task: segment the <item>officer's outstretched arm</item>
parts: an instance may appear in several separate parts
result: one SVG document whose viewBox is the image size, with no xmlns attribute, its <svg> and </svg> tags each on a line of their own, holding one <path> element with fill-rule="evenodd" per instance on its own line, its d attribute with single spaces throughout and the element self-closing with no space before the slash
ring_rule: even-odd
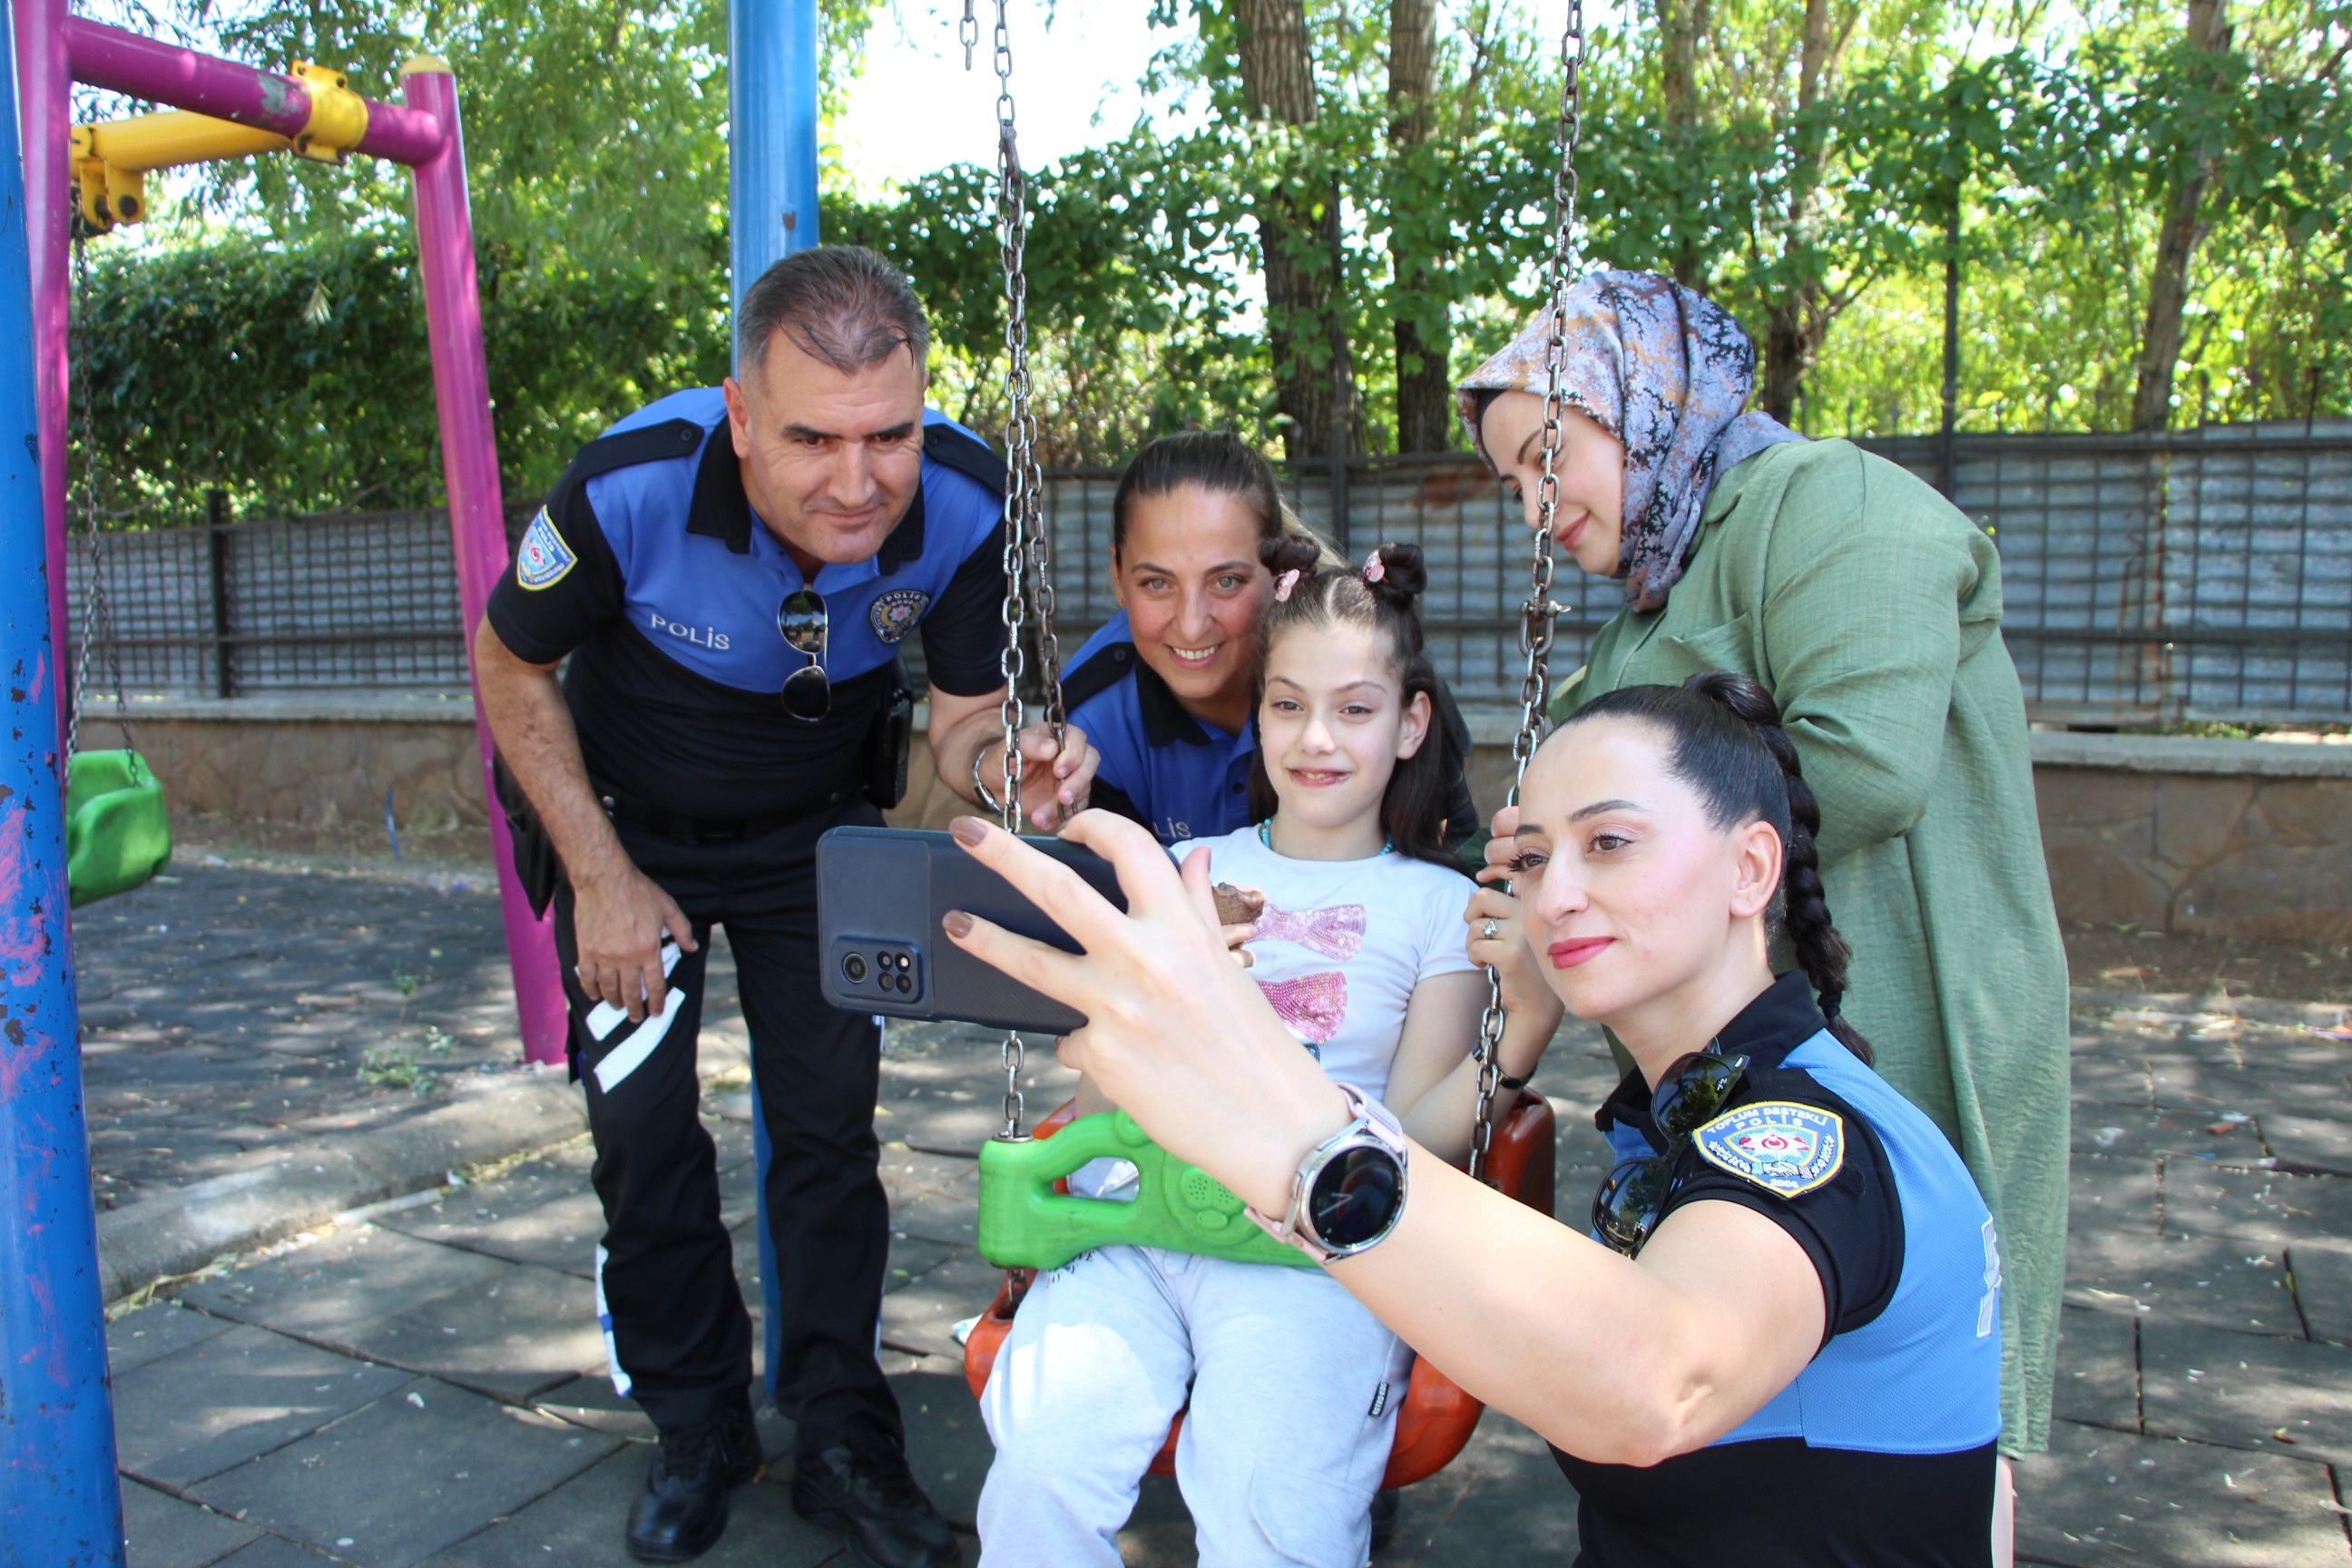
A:
<svg viewBox="0 0 2352 1568">
<path fill-rule="evenodd" d="M 532 664 L 514 655 L 485 617 L 475 637 L 475 664 L 483 709 L 499 752 L 546 826 L 573 889 L 580 984 L 588 995 L 625 1010 L 633 1021 L 663 1008 L 666 990 L 660 955 L 661 939 L 667 930 L 688 952 L 696 949 L 691 926 L 673 899 L 632 864 L 590 785 L 574 726 L 555 676 L 555 665 Z"/>
<path fill-rule="evenodd" d="M 1788 1229 L 1741 1204 L 1695 1200 L 1667 1215 L 1635 1262 L 1417 1149 L 1411 1158 L 1411 1194 L 1394 1230 L 1376 1247 L 1328 1266 L 1328 1274 L 1463 1387 L 1570 1453 L 1592 1461 L 1644 1466 L 1703 1446 L 1736 1427 L 1791 1382 L 1822 1344 L 1827 1306 L 1820 1273 Z M 1009 879 L 1084 947 L 1073 955 L 960 913 L 945 921 L 950 940 L 984 961 L 1084 1014 L 1089 1023 L 1059 1044 L 1063 1062 L 1087 1074 L 1166 1151 L 1206 1170 L 1262 1213 L 1284 1213 L 1301 1160 L 1351 1117 L 1340 1092 L 1276 1018 L 1263 994 L 1225 955 L 1204 859 L 1197 855 L 1180 873 L 1145 829 L 1100 811 L 1082 815 L 1068 836 L 1115 862 L 1129 907 L 1121 913 L 1066 867 L 976 823 L 959 823 L 975 858 Z"/>
</svg>

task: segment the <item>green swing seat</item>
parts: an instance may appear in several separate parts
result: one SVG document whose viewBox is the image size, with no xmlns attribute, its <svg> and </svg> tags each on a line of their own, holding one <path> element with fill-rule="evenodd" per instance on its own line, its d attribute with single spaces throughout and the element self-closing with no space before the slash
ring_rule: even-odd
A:
<svg viewBox="0 0 2352 1568">
<path fill-rule="evenodd" d="M 1210 1174 L 1160 1150 L 1124 1110 L 1072 1120 L 1048 1136 L 1014 1142 L 992 1140 L 981 1147 L 977 1247 L 983 1258 L 1000 1267 L 1051 1270 L 1096 1247 L 1115 1243 L 1154 1246 L 1244 1262 L 1316 1267 L 1304 1253 L 1274 1240 L 1245 1215 L 1243 1202 Z M 1059 1190 L 1061 1181 L 1097 1158 L 1124 1159 L 1138 1166 L 1139 1194 L 1131 1203 L 1085 1198 Z"/>
<path fill-rule="evenodd" d="M 75 907 L 129 890 L 149 880 L 170 860 L 171 840 L 168 816 L 160 783 L 138 753 L 128 749 L 80 752 L 70 758 L 66 802 L 68 874 L 71 905 Z"/>
</svg>

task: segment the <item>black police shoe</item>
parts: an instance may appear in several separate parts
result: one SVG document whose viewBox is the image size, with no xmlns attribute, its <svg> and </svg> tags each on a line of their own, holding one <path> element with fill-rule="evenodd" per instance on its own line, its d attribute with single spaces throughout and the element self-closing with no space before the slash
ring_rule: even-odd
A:
<svg viewBox="0 0 2352 1568">
<path fill-rule="evenodd" d="M 761 1444 L 751 1410 L 732 1411 L 716 1422 L 663 1436 L 646 1481 L 646 1489 L 634 1506 L 627 1527 L 627 1544 L 632 1555 L 644 1563 L 683 1563 L 700 1556 L 717 1543 L 728 1525 L 730 1491 L 756 1479 L 761 1468 Z"/>
<path fill-rule="evenodd" d="M 914 1480 L 902 1452 L 894 1447 L 856 1450 L 838 1446 L 797 1455 L 792 1500 L 796 1513 L 810 1522 L 842 1530 L 847 1537 L 851 1560 L 861 1568 L 954 1568 L 962 1560 L 952 1532 Z"/>
</svg>

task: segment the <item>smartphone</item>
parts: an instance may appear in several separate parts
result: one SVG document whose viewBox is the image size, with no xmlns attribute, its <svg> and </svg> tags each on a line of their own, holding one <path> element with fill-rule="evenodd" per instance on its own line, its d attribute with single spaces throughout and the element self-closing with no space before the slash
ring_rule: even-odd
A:
<svg viewBox="0 0 2352 1568">
<path fill-rule="evenodd" d="M 968 954 L 947 938 L 940 922 L 949 910 L 961 910 L 1011 931 L 1075 953 L 1080 946 L 1003 878 L 973 858 L 946 832 L 845 826 L 824 834 L 816 847 L 822 994 L 841 1009 L 924 1020 L 953 1020 L 1027 1032 L 1064 1035 L 1084 1025 L 1084 1016 Z M 1122 911 L 1126 903 L 1111 863 L 1084 848 L 1051 837 L 1024 837 L 1024 841 L 1068 866 Z"/>
</svg>

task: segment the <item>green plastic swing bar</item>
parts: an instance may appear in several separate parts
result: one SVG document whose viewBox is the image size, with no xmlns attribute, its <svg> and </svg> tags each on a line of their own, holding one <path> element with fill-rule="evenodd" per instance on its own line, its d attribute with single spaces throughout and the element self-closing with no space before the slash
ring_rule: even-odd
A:
<svg viewBox="0 0 2352 1568">
<path fill-rule="evenodd" d="M 1120 1244 L 1150 1246 L 1241 1262 L 1316 1267 L 1301 1251 L 1273 1240 L 1244 1213 L 1244 1204 L 1215 1178 L 1159 1148 L 1125 1110 L 1077 1118 L 1047 1138 L 1016 1141 L 992 1140 L 981 1147 L 977 1247 L 986 1261 L 1002 1268 L 1052 1269 L 1099 1247 Z M 1139 1172 L 1139 1192 L 1131 1203 L 1055 1193 L 1054 1184 L 1095 1159 L 1131 1161 Z"/>
<path fill-rule="evenodd" d="M 126 750 L 79 752 L 69 760 L 66 807 L 68 888 L 73 907 L 130 890 L 146 882 L 168 863 L 172 850 L 169 820 L 160 783 L 137 752 Z"/>
</svg>

